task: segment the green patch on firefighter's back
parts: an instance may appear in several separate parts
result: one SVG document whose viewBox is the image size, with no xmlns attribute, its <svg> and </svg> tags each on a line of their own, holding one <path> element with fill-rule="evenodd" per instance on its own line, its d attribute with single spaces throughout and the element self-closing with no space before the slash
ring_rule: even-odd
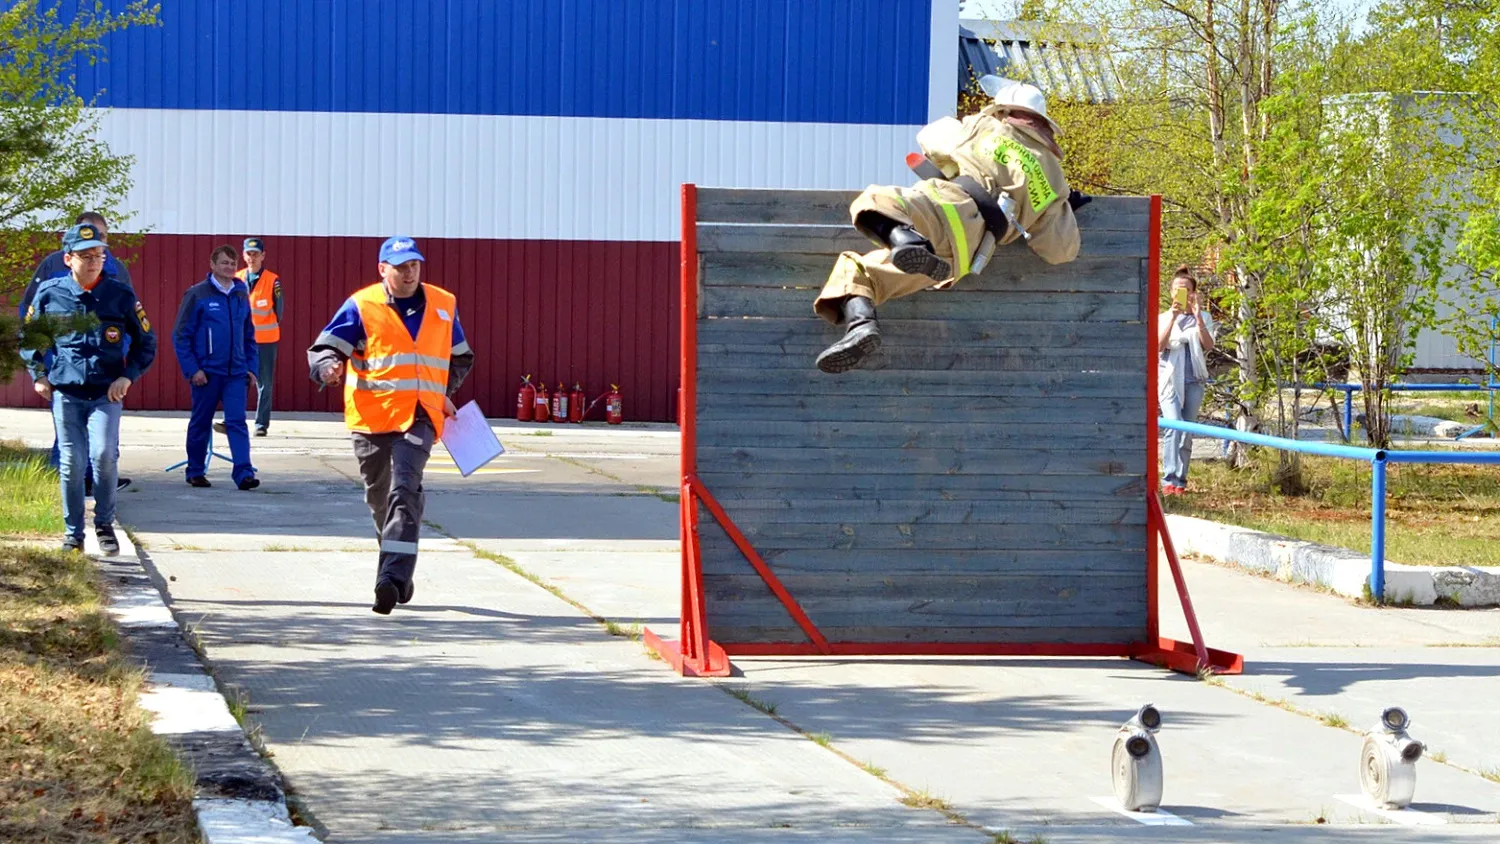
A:
<svg viewBox="0 0 1500 844">
<path fill-rule="evenodd" d="M 995 139 L 995 148 L 992 153 L 994 159 L 1003 166 L 1018 165 L 1026 176 L 1027 187 L 1030 203 L 1034 211 L 1039 213 L 1059 197 L 1051 186 L 1041 162 L 1033 152 L 1011 138 L 1000 137 Z"/>
</svg>

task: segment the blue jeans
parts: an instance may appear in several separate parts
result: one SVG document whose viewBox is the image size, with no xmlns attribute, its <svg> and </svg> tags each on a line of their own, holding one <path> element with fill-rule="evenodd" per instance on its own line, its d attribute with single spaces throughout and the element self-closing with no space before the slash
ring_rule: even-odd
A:
<svg viewBox="0 0 1500 844">
<path fill-rule="evenodd" d="M 224 419 L 233 465 L 232 477 L 236 484 L 255 475 L 255 471 L 250 462 L 250 443 L 246 418 L 248 383 L 248 375 L 228 376 L 209 374 L 206 386 L 191 386 L 192 408 L 186 436 L 187 478 L 205 476 L 207 455 L 211 438 L 213 415 L 221 401 L 224 409 Z"/>
<path fill-rule="evenodd" d="M 1186 487 L 1192 447 L 1192 434 L 1168 429 L 1164 436 L 1162 484 Z M 1199 382 L 1188 382 L 1184 384 L 1185 396 L 1172 398 L 1163 397 L 1159 400 L 1161 415 L 1165 419 L 1189 422 L 1197 421 L 1204 395 L 1204 384 Z"/>
<path fill-rule="evenodd" d="M 116 511 L 116 489 L 118 474 L 118 446 L 122 404 L 103 397 L 96 399 L 79 399 L 54 390 L 52 408 L 60 455 L 59 471 L 65 528 L 68 535 L 82 540 L 84 534 L 85 503 L 84 482 L 87 463 L 92 460 L 96 527 L 112 526 Z"/>
</svg>

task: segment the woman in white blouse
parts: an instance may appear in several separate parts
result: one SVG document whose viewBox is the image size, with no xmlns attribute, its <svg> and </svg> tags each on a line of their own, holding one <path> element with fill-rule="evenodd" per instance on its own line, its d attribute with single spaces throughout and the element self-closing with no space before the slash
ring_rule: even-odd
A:
<svg viewBox="0 0 1500 844">
<path fill-rule="evenodd" d="M 1172 307 L 1159 315 L 1157 341 L 1160 350 L 1158 379 L 1160 411 L 1162 418 L 1192 422 L 1197 420 L 1208 380 L 1207 355 L 1214 347 L 1214 323 L 1209 313 L 1201 307 L 1196 280 L 1185 265 L 1178 268 L 1171 283 Z M 1185 494 L 1192 444 L 1191 434 L 1169 430 L 1165 433 L 1162 486 L 1163 495 Z"/>
</svg>

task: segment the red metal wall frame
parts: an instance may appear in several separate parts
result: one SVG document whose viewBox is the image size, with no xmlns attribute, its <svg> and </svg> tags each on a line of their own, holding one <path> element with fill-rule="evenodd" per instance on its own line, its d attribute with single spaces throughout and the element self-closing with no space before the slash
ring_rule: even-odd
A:
<svg viewBox="0 0 1500 844">
<path fill-rule="evenodd" d="M 670 422 L 676 414 L 679 352 L 672 322 L 678 317 L 679 286 L 672 266 L 678 244 L 667 242 L 418 239 L 427 260 L 427 279 L 457 294 L 461 319 L 478 355 L 477 365 L 460 396 L 462 402 L 474 397 L 491 417 L 512 416 L 520 376 L 527 374 L 553 388 L 561 381 L 581 381 L 592 399 L 617 382 L 623 389 L 626 420 Z M 319 391 L 306 375 L 304 351 L 341 303 L 353 291 L 376 280 L 376 258 L 381 238 L 286 237 L 267 237 L 267 267 L 284 277 L 286 300 L 274 405 L 280 411 L 338 411 L 342 408 L 340 391 Z M 171 350 L 170 334 L 183 291 L 206 276 L 209 252 L 218 244 L 238 245 L 248 233 L 215 235 L 147 235 L 137 249 L 121 251 L 162 345 L 156 364 L 133 390 L 127 409 L 185 411 L 190 405 L 189 391 Z M 42 407 L 24 376 L 0 387 L 0 406 Z M 592 420 L 603 419 L 601 402 Z"/>
</svg>

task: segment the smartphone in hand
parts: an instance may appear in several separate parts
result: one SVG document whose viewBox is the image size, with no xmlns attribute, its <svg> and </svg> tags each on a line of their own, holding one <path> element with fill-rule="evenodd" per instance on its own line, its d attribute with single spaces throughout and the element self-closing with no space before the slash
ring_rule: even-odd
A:
<svg viewBox="0 0 1500 844">
<path fill-rule="evenodd" d="M 1189 291 L 1185 288 L 1179 288 L 1173 291 L 1173 301 L 1179 310 L 1185 312 L 1189 310 L 1188 302 L 1189 296 Z"/>
</svg>

